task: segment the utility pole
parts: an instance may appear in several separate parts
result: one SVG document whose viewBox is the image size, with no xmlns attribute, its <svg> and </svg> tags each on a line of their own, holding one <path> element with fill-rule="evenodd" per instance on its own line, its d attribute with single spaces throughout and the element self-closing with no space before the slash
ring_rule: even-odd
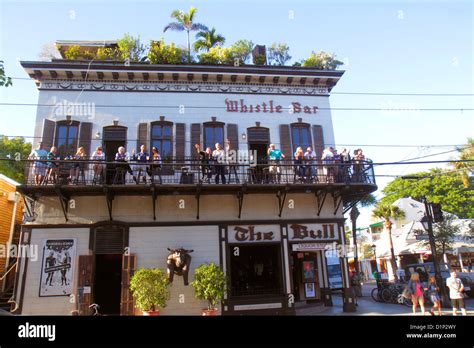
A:
<svg viewBox="0 0 474 348">
<path fill-rule="evenodd" d="M 431 251 L 433 258 L 433 262 L 435 270 L 435 276 L 436 282 L 440 290 L 442 302 L 442 304 L 445 308 L 450 306 L 446 291 L 445 280 L 442 278 L 436 250 L 435 240 L 433 232 L 432 219 L 433 218 L 431 212 L 430 205 L 425 197 L 423 197 L 423 201 L 425 206 L 425 215 L 427 219 L 428 231 L 427 229 Z"/>
</svg>

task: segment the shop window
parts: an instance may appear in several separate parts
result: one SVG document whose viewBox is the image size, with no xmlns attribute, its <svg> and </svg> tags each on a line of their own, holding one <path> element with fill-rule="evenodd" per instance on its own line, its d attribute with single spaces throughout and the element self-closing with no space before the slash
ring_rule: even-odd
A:
<svg viewBox="0 0 474 348">
<path fill-rule="evenodd" d="M 79 125 L 79 121 L 60 121 L 56 123 L 55 145 L 58 150 L 58 154 L 62 157 L 69 155 L 74 155 L 77 150 L 78 141 Z"/>
<path fill-rule="evenodd" d="M 296 147 L 302 147 L 303 152 L 306 152 L 307 147 L 312 146 L 310 130 L 309 124 L 301 123 L 291 124 L 292 143 L 293 155 L 296 151 Z"/>
<path fill-rule="evenodd" d="M 279 295 L 282 291 L 282 286 L 280 252 L 280 245 L 260 245 L 256 246 L 250 245 L 239 245 L 239 256 L 232 256 L 231 263 L 231 295 L 235 297 L 259 295 Z M 234 246 L 230 246 L 232 251 Z"/>
</svg>

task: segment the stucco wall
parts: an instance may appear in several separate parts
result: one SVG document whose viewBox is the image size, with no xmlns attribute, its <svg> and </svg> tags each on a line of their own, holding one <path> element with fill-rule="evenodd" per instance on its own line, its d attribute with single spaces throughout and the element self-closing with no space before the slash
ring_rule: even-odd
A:
<svg viewBox="0 0 474 348">
<path fill-rule="evenodd" d="M 166 261 L 169 253 L 167 248 L 181 247 L 195 250 L 190 254 L 192 257 L 189 278 L 189 282 L 193 281 L 194 269 L 204 263 L 213 262 L 219 265 L 219 249 L 218 226 L 189 226 L 187 227 L 160 227 L 130 228 L 129 237 L 129 242 L 130 252 L 137 255 L 137 268 L 159 268 L 166 271 Z M 160 311 L 164 315 L 200 315 L 202 309 L 207 307 L 207 302 L 195 299 L 192 285 L 184 286 L 182 277 L 175 276 L 171 289 L 171 297 L 166 307 Z M 180 299 L 184 299 L 184 303 L 180 303 Z"/>
</svg>

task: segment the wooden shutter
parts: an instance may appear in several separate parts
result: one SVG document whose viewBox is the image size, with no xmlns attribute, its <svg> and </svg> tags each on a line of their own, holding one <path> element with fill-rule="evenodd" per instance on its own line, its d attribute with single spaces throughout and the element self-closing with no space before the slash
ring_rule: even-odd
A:
<svg viewBox="0 0 474 348">
<path fill-rule="evenodd" d="M 41 142 L 42 140 L 44 147 L 44 150 L 45 148 L 48 152 L 53 145 L 55 132 L 56 123 L 57 122 L 46 119 L 44 119 L 43 124 L 43 129 Z"/>
<path fill-rule="evenodd" d="M 291 142 L 290 133 L 290 126 L 288 125 L 280 125 L 280 149 L 287 159 L 289 159 L 293 157 Z"/>
<path fill-rule="evenodd" d="M 236 152 L 239 148 L 239 143 L 238 145 L 239 140 L 238 133 L 238 125 L 236 124 L 227 124 L 227 139 L 229 139 L 231 145 L 230 148 L 232 150 L 236 150 Z"/>
<path fill-rule="evenodd" d="M 139 150 L 141 145 L 145 145 L 148 149 L 149 144 L 148 141 L 148 124 L 146 123 L 139 123 L 137 129 L 137 149 L 138 153 L 140 150 Z"/>
<path fill-rule="evenodd" d="M 79 269 L 78 284 L 78 288 L 90 287 L 90 292 L 83 294 L 82 299 L 78 294 L 77 298 L 79 302 L 79 314 L 82 316 L 86 316 L 90 315 L 90 311 L 89 307 L 92 303 L 92 296 L 93 274 L 93 255 L 79 255 Z"/>
<path fill-rule="evenodd" d="M 313 125 L 312 130 L 313 136 L 314 150 L 316 151 L 316 155 L 318 159 L 318 163 L 320 161 L 322 154 L 324 150 L 324 138 L 323 133 L 322 126 L 318 125 Z"/>
<path fill-rule="evenodd" d="M 182 161 L 184 159 L 185 155 L 185 124 L 183 123 L 177 123 L 176 126 L 176 130 L 175 147 L 176 151 L 175 156 L 178 161 Z"/>
<path fill-rule="evenodd" d="M 80 122 L 79 137 L 79 142 L 78 147 L 84 147 L 84 149 L 86 156 L 91 156 L 92 152 L 91 151 L 92 129 L 92 123 L 88 122 L 82 122 L 81 124 Z"/>
<path fill-rule="evenodd" d="M 122 279 L 121 300 L 121 304 L 120 315 L 134 315 L 134 303 L 132 294 L 130 290 L 130 280 L 135 270 L 136 264 L 136 255 L 133 254 L 129 255 L 123 255 L 122 270 Z"/>
<path fill-rule="evenodd" d="M 193 145 L 198 144 L 202 145 L 201 140 L 201 124 L 197 123 L 193 124 L 191 124 L 191 158 L 194 160 L 198 159 L 199 157 Z M 194 166 L 193 166 L 194 169 L 198 167 Z"/>
</svg>

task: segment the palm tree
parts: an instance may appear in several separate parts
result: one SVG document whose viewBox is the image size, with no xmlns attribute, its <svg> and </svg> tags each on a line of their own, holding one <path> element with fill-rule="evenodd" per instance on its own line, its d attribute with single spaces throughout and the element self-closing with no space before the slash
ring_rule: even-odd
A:
<svg viewBox="0 0 474 348">
<path fill-rule="evenodd" d="M 194 44 L 194 49 L 197 51 L 203 50 L 207 52 L 213 47 L 217 45 L 223 45 L 225 41 L 225 39 L 222 35 L 218 34 L 216 34 L 216 30 L 217 29 L 213 28 L 208 31 L 203 31 L 199 32 L 196 34 L 196 38 L 200 38 Z"/>
<path fill-rule="evenodd" d="M 357 226 L 357 219 L 360 214 L 359 210 L 357 206 L 364 207 L 373 206 L 376 202 L 376 198 L 372 194 L 368 194 L 361 199 L 357 204 L 353 206 L 350 212 L 350 219 L 352 223 L 352 233 L 354 248 L 354 260 L 355 268 L 358 275 L 360 271 L 360 268 L 358 262 L 358 255 L 357 238 L 356 234 Z"/>
<path fill-rule="evenodd" d="M 391 253 L 391 261 L 393 276 L 397 281 L 397 276 L 395 271 L 397 268 L 392 238 L 392 223 L 391 219 L 397 220 L 403 218 L 405 215 L 404 211 L 399 208 L 399 207 L 392 205 L 388 203 L 379 202 L 376 206 L 372 212 L 373 216 L 384 220 L 384 227 L 388 232 L 390 249 Z"/>
<path fill-rule="evenodd" d="M 164 33 L 169 29 L 177 31 L 186 31 L 187 33 L 188 58 L 188 62 L 191 63 L 191 55 L 190 32 L 193 31 L 208 31 L 208 29 L 205 25 L 198 23 L 193 22 L 197 9 L 193 7 L 191 7 L 188 13 L 184 13 L 183 11 L 175 10 L 172 12 L 171 17 L 176 19 L 176 22 L 172 22 L 168 24 L 168 25 L 164 27 Z"/>
</svg>

